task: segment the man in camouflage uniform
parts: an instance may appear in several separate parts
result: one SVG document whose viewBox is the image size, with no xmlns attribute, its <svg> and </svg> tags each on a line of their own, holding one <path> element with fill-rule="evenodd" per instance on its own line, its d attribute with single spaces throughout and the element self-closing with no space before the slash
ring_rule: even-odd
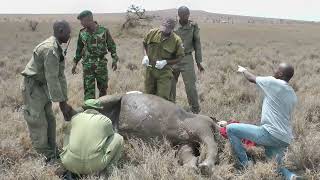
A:
<svg viewBox="0 0 320 180">
<path fill-rule="evenodd" d="M 177 64 L 173 67 L 174 71 L 173 72 L 174 76 L 172 88 L 171 98 L 174 103 L 176 100 L 176 86 L 180 73 L 182 74 L 189 105 L 191 106 L 191 111 L 197 114 L 200 112 L 200 108 L 196 86 L 196 77 L 194 67 L 194 63 L 193 59 L 192 52 L 195 51 L 195 58 L 198 68 L 201 72 L 205 70 L 201 64 L 202 60 L 202 56 L 200 39 L 199 28 L 197 23 L 190 21 L 189 18 L 190 12 L 188 8 L 183 6 L 178 9 L 179 23 L 175 29 L 175 33 L 180 36 L 183 42 L 185 50 L 185 55 L 183 59 Z"/>
<path fill-rule="evenodd" d="M 65 66 L 65 62 L 62 47 L 61 49 L 61 44 L 67 42 L 70 37 L 70 25 L 65 21 L 58 21 L 53 24 L 54 35 L 36 46 L 33 52 L 33 56 L 22 73 L 21 73 L 24 77 L 22 88 L 22 94 L 24 102 L 24 117 L 28 126 L 32 143 L 37 152 L 46 156 L 47 161 L 56 158 L 56 122 L 54 114 L 52 110 L 52 102 L 59 102 L 60 108 L 66 120 L 70 119 L 69 114 L 73 109 L 66 103 L 67 99 L 67 84 L 64 72 Z"/>
<path fill-rule="evenodd" d="M 162 24 L 161 28 L 152 29 L 145 37 L 143 43 L 145 56 L 144 57 L 142 63 L 146 67 L 145 88 L 146 93 L 150 94 L 154 94 L 170 101 L 170 95 L 173 75 L 171 66 L 177 63 L 181 60 L 184 55 L 184 50 L 182 40 L 173 31 L 175 24 L 175 20 L 168 17 Z"/>
<path fill-rule="evenodd" d="M 97 83 L 97 87 L 99 91 L 99 97 L 106 95 L 106 93 L 108 86 L 108 77 L 107 60 L 105 56 L 109 51 L 113 60 L 112 65 L 112 69 L 115 71 L 117 68 L 118 57 L 116 51 L 116 45 L 110 34 L 108 29 L 98 24 L 93 19 L 93 14 L 87 10 L 80 13 L 78 17 L 81 23 L 84 28 L 80 30 L 77 45 L 76 55 L 74 58 L 74 65 L 72 69 L 72 73 L 75 74 L 77 65 L 80 60 L 83 59 L 82 63 L 83 67 L 84 94 L 84 99 L 95 99 L 95 80 Z"/>
</svg>

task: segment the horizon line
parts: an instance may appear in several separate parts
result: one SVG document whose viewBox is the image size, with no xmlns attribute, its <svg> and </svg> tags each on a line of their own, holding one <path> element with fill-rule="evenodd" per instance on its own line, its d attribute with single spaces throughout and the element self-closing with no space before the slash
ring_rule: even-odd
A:
<svg viewBox="0 0 320 180">
<path fill-rule="evenodd" d="M 285 20 L 292 21 L 296 21 L 313 22 L 320 22 L 320 20 L 315 20 L 296 18 L 288 18 L 274 17 L 258 16 L 239 14 L 230 14 L 215 12 L 206 11 L 206 10 L 195 9 L 190 11 L 201 11 L 207 13 L 224 15 L 235 16 L 250 17 L 255 18 L 274 19 L 281 20 L 279 19 Z M 64 13 L 60 12 L 54 13 L 1 13 L 0 11 L 0 15 L 70 15 L 79 14 L 77 13 L 72 12 Z M 93 12 L 93 14 L 124 14 L 127 12 L 123 11 L 121 12 Z M 168 9 L 150 10 L 146 10 L 146 12 L 153 12 L 171 10 L 178 10 L 175 8 L 172 8 Z"/>
</svg>

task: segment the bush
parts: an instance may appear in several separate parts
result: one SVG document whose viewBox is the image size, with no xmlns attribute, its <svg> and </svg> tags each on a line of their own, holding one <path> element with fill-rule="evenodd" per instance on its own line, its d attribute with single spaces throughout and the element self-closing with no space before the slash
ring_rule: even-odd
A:
<svg viewBox="0 0 320 180">
<path fill-rule="evenodd" d="M 153 16 L 150 16 L 146 15 L 146 10 L 140 6 L 132 5 L 127 9 L 126 16 L 126 21 L 123 23 L 122 28 L 122 29 L 126 29 L 135 27 L 139 25 L 142 20 L 151 21 L 153 18 Z"/>
<path fill-rule="evenodd" d="M 32 31 L 36 31 L 37 29 L 37 25 L 38 27 L 39 22 L 34 20 L 29 20 L 28 23 L 29 27 Z"/>
</svg>

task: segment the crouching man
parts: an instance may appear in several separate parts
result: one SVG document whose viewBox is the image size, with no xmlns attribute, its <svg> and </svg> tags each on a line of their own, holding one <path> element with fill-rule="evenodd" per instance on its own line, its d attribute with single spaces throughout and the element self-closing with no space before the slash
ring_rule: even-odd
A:
<svg viewBox="0 0 320 180">
<path fill-rule="evenodd" d="M 67 170 L 79 175 L 85 175 L 94 173 L 98 173 L 104 170 L 109 171 L 112 166 L 116 166 L 119 159 L 120 159 L 123 149 L 124 141 L 122 136 L 114 132 L 111 120 L 94 109 L 102 109 L 100 102 L 93 99 L 90 99 L 84 102 L 84 111 L 73 116 L 71 120 L 71 127 L 70 132 L 66 133 L 63 150 L 64 151 L 60 154 L 62 163 Z"/>
</svg>

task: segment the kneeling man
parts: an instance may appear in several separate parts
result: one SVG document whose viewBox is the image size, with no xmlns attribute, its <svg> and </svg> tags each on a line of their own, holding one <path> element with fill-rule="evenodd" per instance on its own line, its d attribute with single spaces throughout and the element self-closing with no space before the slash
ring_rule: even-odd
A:
<svg viewBox="0 0 320 180">
<path fill-rule="evenodd" d="M 284 154 L 287 148 L 293 139 L 292 128 L 292 121 L 291 117 L 295 106 L 297 102 L 297 97 L 293 88 L 288 83 L 294 74 L 294 69 L 290 64 L 281 63 L 278 67 L 273 76 L 261 77 L 257 77 L 239 65 L 238 71 L 242 73 L 248 81 L 256 84 L 258 88 L 263 92 L 264 98 L 262 107 L 261 124 L 260 126 L 240 123 L 238 124 L 231 124 L 227 125 L 227 132 L 232 148 L 241 164 L 243 167 L 247 167 L 251 163 L 248 159 L 246 152 L 241 142 L 241 139 L 247 139 L 255 142 L 257 145 L 264 146 L 266 155 L 269 158 L 275 158 L 278 164 L 278 171 L 285 176 L 285 179 L 299 179 L 302 177 L 299 177 L 285 168 L 281 166 Z"/>
</svg>

